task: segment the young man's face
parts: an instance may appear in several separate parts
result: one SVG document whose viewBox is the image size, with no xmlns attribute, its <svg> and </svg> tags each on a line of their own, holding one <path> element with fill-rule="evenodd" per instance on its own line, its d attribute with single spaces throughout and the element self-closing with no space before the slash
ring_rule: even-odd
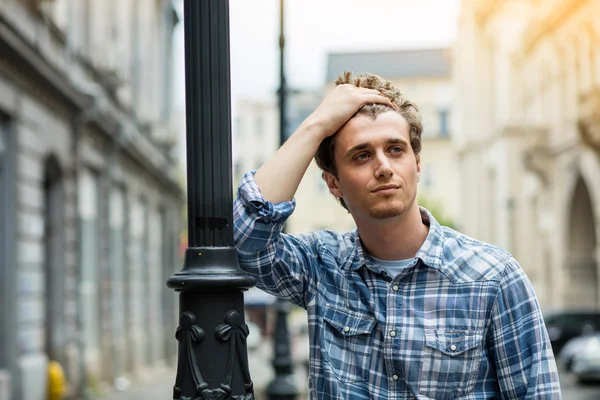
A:
<svg viewBox="0 0 600 400">
<path fill-rule="evenodd" d="M 409 126 L 405 119 L 398 112 L 389 111 L 378 115 L 374 120 L 371 116 L 357 115 L 347 122 L 337 134 L 335 141 L 335 161 L 339 178 L 325 172 L 325 176 L 330 190 L 334 196 L 343 198 L 349 210 L 355 219 L 384 219 L 396 217 L 412 206 L 416 198 L 418 177 L 420 170 L 420 157 L 415 155 L 410 144 Z"/>
</svg>

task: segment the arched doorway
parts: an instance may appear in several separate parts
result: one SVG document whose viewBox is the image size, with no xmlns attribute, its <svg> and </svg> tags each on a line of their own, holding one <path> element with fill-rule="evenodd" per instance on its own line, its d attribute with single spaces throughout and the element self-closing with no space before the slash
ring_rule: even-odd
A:
<svg viewBox="0 0 600 400">
<path fill-rule="evenodd" d="M 588 189 L 583 177 L 579 177 L 574 189 L 570 211 L 570 221 L 568 230 L 567 243 L 566 275 L 569 282 L 565 291 L 565 306 L 580 308 L 595 308 L 599 307 L 598 288 L 598 271 L 595 252 L 597 240 L 593 209 Z"/>
<path fill-rule="evenodd" d="M 45 307 L 45 350 L 49 359 L 63 362 L 61 350 L 64 346 L 64 316 L 63 312 L 64 306 L 63 296 L 64 292 L 65 265 L 64 254 L 64 216 L 63 211 L 64 197 L 60 165 L 55 157 L 51 156 L 45 161 L 43 186 L 44 200 L 44 237 Z"/>
</svg>

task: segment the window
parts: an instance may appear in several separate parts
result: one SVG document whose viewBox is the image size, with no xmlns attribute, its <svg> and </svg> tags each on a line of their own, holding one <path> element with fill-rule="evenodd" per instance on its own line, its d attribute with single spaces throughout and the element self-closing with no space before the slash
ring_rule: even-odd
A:
<svg viewBox="0 0 600 400">
<path fill-rule="evenodd" d="M 439 116 L 440 128 L 439 132 L 441 137 L 448 137 L 449 135 L 448 117 L 449 113 L 447 109 L 444 109 L 439 111 Z"/>
<path fill-rule="evenodd" d="M 130 328 L 129 344 L 131 351 L 131 363 L 128 368 L 133 368 L 136 363 L 143 362 L 144 358 L 147 353 L 143 346 L 143 340 L 136 340 L 136 334 L 143 330 L 146 319 L 145 308 L 145 279 L 146 269 L 143 241 L 145 225 L 144 222 L 144 207 L 140 199 L 133 198 L 131 203 L 129 216 L 130 220 L 131 244 L 129 247 L 131 258 L 128 264 L 128 283 L 129 287 L 130 311 L 128 325 Z"/>
<path fill-rule="evenodd" d="M 50 156 L 46 161 L 44 169 L 45 173 L 43 184 L 44 200 L 44 265 L 45 295 L 45 350 L 51 359 L 60 361 L 63 355 L 61 349 L 64 345 L 65 334 L 64 329 L 63 299 L 65 277 L 64 268 L 64 256 L 65 250 L 63 240 L 64 236 L 63 227 L 63 209 L 64 199 L 62 185 L 62 175 L 60 165 L 56 157 Z"/>
<path fill-rule="evenodd" d="M 148 291 L 147 302 L 148 312 L 147 321 L 150 333 L 148 336 L 148 350 L 151 364 L 160 359 L 159 345 L 161 340 L 161 331 L 152 329 L 151 327 L 160 326 L 162 320 L 161 299 L 160 293 L 164 283 L 162 280 L 160 264 L 161 251 L 161 235 L 163 228 L 159 210 L 152 207 L 148 207 L 147 214 L 148 218 L 147 227 L 147 238 L 149 246 L 147 250 L 149 255 L 146 266 L 148 273 Z"/>
<path fill-rule="evenodd" d="M 9 205 L 10 193 L 8 168 L 9 162 L 9 146 L 4 123 L 0 116 L 0 189 L 0 222 L 0 338 L 4 338 L 0 343 L 0 370 L 10 365 L 11 357 L 14 355 L 10 345 L 11 339 L 12 314 L 14 309 L 11 290 L 15 286 L 10 284 L 13 282 L 10 269 L 7 267 L 10 263 L 8 257 L 11 246 L 9 242 L 9 229 L 11 222 L 8 217 L 11 215 Z"/>
<path fill-rule="evenodd" d="M 153 334 L 150 323 L 153 311 L 151 302 L 148 300 L 148 296 L 152 296 L 151 277 L 151 270 L 149 253 L 150 249 L 150 241 L 149 230 L 151 229 L 149 207 L 146 198 L 140 198 L 140 210 L 142 231 L 140 236 L 141 244 L 140 248 L 141 250 L 140 258 L 141 262 L 141 271 L 143 278 L 142 287 L 144 300 L 142 305 L 143 315 L 143 324 L 146 324 L 147 332 L 145 339 L 145 347 L 143 353 L 144 361 L 148 362 L 152 362 L 152 344 Z"/>
<path fill-rule="evenodd" d="M 79 176 L 79 202 L 78 207 L 81 231 L 80 242 L 80 255 L 81 287 L 80 287 L 83 324 L 83 338 L 86 348 L 91 350 L 99 348 L 99 309 L 98 260 L 98 201 L 99 193 L 97 176 L 89 170 L 82 169 Z"/>
<path fill-rule="evenodd" d="M 109 218 L 110 234 L 110 262 L 111 284 L 111 307 L 112 327 L 116 345 L 114 348 L 113 359 L 114 376 L 119 377 L 125 373 L 125 362 L 124 353 L 126 350 L 126 344 L 125 339 L 127 336 L 126 329 L 127 323 L 126 319 L 125 284 L 126 280 L 125 265 L 126 232 L 125 221 L 125 193 L 123 189 L 115 186 L 111 189 L 110 200 Z"/>
</svg>

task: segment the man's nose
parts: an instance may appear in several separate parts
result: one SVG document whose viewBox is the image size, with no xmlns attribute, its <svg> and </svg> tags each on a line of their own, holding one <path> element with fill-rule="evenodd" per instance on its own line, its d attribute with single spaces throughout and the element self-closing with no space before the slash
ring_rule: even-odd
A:
<svg viewBox="0 0 600 400">
<path fill-rule="evenodd" d="M 390 160 L 383 154 L 378 154 L 376 158 L 377 166 L 375 171 L 375 175 L 377 178 L 381 177 L 388 178 L 393 175 L 393 170 L 391 167 Z"/>
</svg>

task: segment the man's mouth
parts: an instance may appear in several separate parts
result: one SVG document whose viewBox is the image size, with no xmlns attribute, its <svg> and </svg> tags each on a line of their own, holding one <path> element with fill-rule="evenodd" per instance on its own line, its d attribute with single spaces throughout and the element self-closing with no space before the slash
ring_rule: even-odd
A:
<svg viewBox="0 0 600 400">
<path fill-rule="evenodd" d="M 373 193 L 382 194 L 389 194 L 394 193 L 398 188 L 399 190 L 399 186 L 395 185 L 383 185 L 377 187 L 373 190 L 372 191 Z"/>
</svg>

